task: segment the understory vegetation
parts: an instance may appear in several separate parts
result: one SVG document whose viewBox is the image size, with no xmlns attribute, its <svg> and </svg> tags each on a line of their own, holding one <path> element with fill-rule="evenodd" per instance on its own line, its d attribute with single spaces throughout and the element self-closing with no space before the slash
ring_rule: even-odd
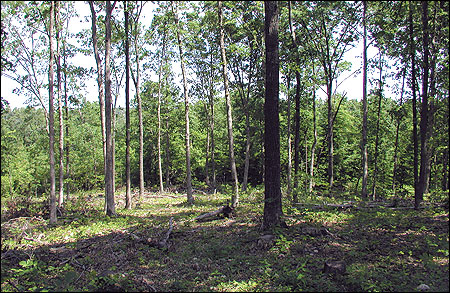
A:
<svg viewBox="0 0 450 293">
<path fill-rule="evenodd" d="M 302 205 L 292 204 L 284 197 L 284 218 L 289 227 L 276 229 L 272 241 L 262 242 L 261 225 L 264 193 L 263 187 L 250 189 L 241 195 L 241 202 L 232 217 L 196 222 L 194 217 L 222 206 L 230 196 L 225 193 L 195 193 L 195 205 L 187 205 L 183 194 L 146 192 L 143 198 L 135 198 L 136 206 L 132 211 L 124 209 L 124 194 L 117 195 L 118 217 L 105 217 L 103 210 L 104 196 L 98 191 L 83 192 L 73 195 L 60 212 L 58 224 L 48 225 L 47 199 L 43 197 L 31 197 L 29 202 L 19 197 L 6 200 L 2 197 L 1 256 L 1 291 L 8 291 L 411 291 L 415 291 L 419 285 L 425 284 L 433 291 L 449 291 L 449 233 L 448 200 L 442 204 L 438 198 L 428 198 L 420 210 L 411 209 L 412 201 L 405 199 L 381 202 L 348 202 L 342 206 L 342 197 L 317 197 L 301 198 Z M 160 249 L 136 241 L 134 237 L 158 239 L 167 231 L 171 216 L 175 222 L 166 248 Z M 329 274 L 322 272 L 327 261 L 341 261 L 346 267 L 345 273 Z M 328 232 L 318 235 L 305 233 L 307 227 L 322 229 Z"/>
</svg>

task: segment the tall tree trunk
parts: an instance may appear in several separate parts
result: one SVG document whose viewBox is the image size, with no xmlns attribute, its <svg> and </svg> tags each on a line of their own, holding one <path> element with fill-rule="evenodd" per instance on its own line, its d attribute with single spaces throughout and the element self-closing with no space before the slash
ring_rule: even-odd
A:
<svg viewBox="0 0 450 293">
<path fill-rule="evenodd" d="M 287 195 L 290 196 L 292 189 L 292 153 L 291 132 L 291 100 L 289 92 L 290 92 L 291 74 L 289 70 L 287 77 L 287 131 L 287 135 L 288 155 L 287 186 Z"/>
<path fill-rule="evenodd" d="M 300 125 L 300 90 L 301 78 L 300 74 L 298 70 L 295 70 L 297 86 L 296 84 L 295 107 L 295 114 L 294 119 L 295 123 L 294 130 L 295 135 L 294 140 L 294 182 L 293 201 L 297 203 L 298 191 L 298 180 L 299 180 L 298 176 L 299 166 L 299 153 L 300 135 L 299 131 Z M 289 25 L 291 37 L 293 44 L 293 48 L 295 51 L 295 56 L 298 65 L 300 62 L 298 52 L 298 44 L 297 44 L 295 32 L 293 28 L 292 21 L 292 14 L 291 1 L 288 1 L 289 17 Z"/>
<path fill-rule="evenodd" d="M 427 170 L 430 158 L 428 142 L 428 89 L 429 67 L 429 52 L 428 45 L 429 47 L 428 15 L 428 1 L 422 1 L 422 15 L 423 37 L 423 67 L 422 90 L 421 121 L 420 119 L 420 140 L 421 144 L 420 157 L 420 168 L 418 185 L 417 192 L 418 190 L 416 209 L 419 206 L 425 192 L 426 192 Z"/>
<path fill-rule="evenodd" d="M 333 120 L 332 116 L 333 111 L 332 100 L 332 80 L 329 75 L 327 78 L 327 95 L 328 117 L 328 167 L 327 172 L 328 176 L 329 190 L 331 192 L 334 182 L 334 151 L 333 136 L 334 138 L 333 131 Z"/>
<path fill-rule="evenodd" d="M 310 170 L 309 179 L 309 193 L 313 193 L 312 192 L 314 185 L 314 169 L 315 153 L 317 142 L 317 138 L 316 107 L 316 88 L 314 84 L 313 86 L 313 96 L 312 100 L 313 116 L 313 134 L 314 132 L 313 143 L 311 149 L 311 154 L 310 167 L 309 172 Z M 313 67 L 313 76 L 315 76 L 314 64 Z"/>
<path fill-rule="evenodd" d="M 55 10 L 56 32 L 56 40 L 57 48 L 56 52 L 57 58 L 56 57 L 57 73 L 58 102 L 59 124 L 59 186 L 58 207 L 61 208 L 63 204 L 64 200 L 64 144 L 64 133 L 63 112 L 63 108 L 61 88 L 61 81 L 60 42 L 60 31 L 61 27 L 59 13 L 60 15 L 60 1 L 55 1 Z"/>
<path fill-rule="evenodd" d="M 363 116 L 362 127 L 362 139 L 361 143 L 362 159 L 362 188 L 361 195 L 362 199 L 367 199 L 368 195 L 367 193 L 368 171 L 368 157 L 367 134 L 367 117 L 368 113 L 367 104 L 367 30 L 366 19 L 367 1 L 363 1 L 363 25 L 364 29 L 363 52 L 363 107 L 362 111 Z"/>
<path fill-rule="evenodd" d="M 140 10 L 135 20 L 134 46 L 135 53 L 136 73 L 136 77 L 131 70 L 131 75 L 135 86 L 136 94 L 136 99 L 138 104 L 139 136 L 139 199 L 143 198 L 144 189 L 144 185 L 145 179 L 144 181 L 143 144 L 143 140 L 144 138 L 143 131 L 142 102 L 140 94 L 140 70 L 138 37 L 139 37 L 138 32 L 138 26 L 140 14 L 142 10 L 142 5 Z"/>
<path fill-rule="evenodd" d="M 161 149 L 161 81 L 162 83 L 161 78 L 164 59 L 165 58 L 166 34 L 165 30 L 164 29 L 163 44 L 161 56 L 159 68 L 158 85 L 158 101 L 157 108 L 158 130 L 157 147 L 158 151 L 158 162 L 159 182 L 159 193 L 163 193 L 164 189 L 163 182 L 162 168 Z"/>
<path fill-rule="evenodd" d="M 295 105 L 295 114 L 294 119 L 295 123 L 294 130 L 295 135 L 294 142 L 294 182 L 293 201 L 297 203 L 298 197 L 298 190 L 299 172 L 300 156 L 299 152 L 300 144 L 300 89 L 301 80 L 300 73 L 297 71 L 295 71 L 297 84 L 296 86 Z"/>
<path fill-rule="evenodd" d="M 248 79 L 248 82 L 246 96 L 245 98 L 243 88 L 242 91 L 244 102 L 245 116 L 246 122 L 245 126 L 246 136 L 245 159 L 244 164 L 244 173 L 242 186 L 242 190 L 245 191 L 247 190 L 248 180 L 249 167 L 250 155 L 251 137 L 250 128 L 250 114 L 249 103 L 250 99 L 251 85 L 253 74 L 253 67 L 255 66 L 253 61 L 256 61 L 254 56 L 254 52 L 253 45 L 254 39 L 252 34 L 249 35 L 249 41 L 250 55 L 251 57 L 249 67 L 250 71 Z"/>
<path fill-rule="evenodd" d="M 54 61 L 53 44 L 53 37 L 54 15 L 55 3 L 51 1 L 49 28 L 49 45 L 50 49 L 49 64 L 49 72 L 48 76 L 49 82 L 49 150 L 50 172 L 50 218 L 49 222 L 51 225 L 57 223 L 56 205 L 55 182 L 55 165 L 54 142 L 55 138 L 54 127 L 54 107 L 53 103 L 54 99 L 53 86 L 53 77 L 54 73 L 53 66 Z"/>
<path fill-rule="evenodd" d="M 228 85 L 227 70 L 227 64 L 225 51 L 224 40 L 223 13 L 222 15 L 222 5 L 221 1 L 218 1 L 218 8 L 220 31 L 220 44 L 222 60 L 222 70 L 224 82 L 224 86 L 226 102 L 227 114 L 228 137 L 229 145 L 229 152 L 231 168 L 231 171 L 233 179 L 233 191 L 231 207 L 235 208 L 239 201 L 239 186 L 236 167 L 234 151 L 234 140 L 233 136 L 232 115 L 232 108 Z"/>
<path fill-rule="evenodd" d="M 270 229 L 273 227 L 282 225 L 282 209 L 280 179 L 280 145 L 279 122 L 279 110 L 278 106 L 279 94 L 279 66 L 278 43 L 279 9 L 277 1 L 265 1 L 265 8 L 266 64 L 265 102 L 264 106 L 265 132 L 264 136 L 265 146 L 265 180 L 264 178 L 265 190 L 264 215 L 262 229 Z"/>
<path fill-rule="evenodd" d="M 380 54 L 379 67 L 380 72 L 379 81 L 379 89 L 378 94 L 379 96 L 377 112 L 377 118 L 376 133 L 375 144 L 374 165 L 374 169 L 372 187 L 372 199 L 376 201 L 376 185 L 378 173 L 378 164 L 379 142 L 379 136 L 380 118 L 381 112 L 382 90 L 382 60 L 381 49 L 379 53 Z"/>
<path fill-rule="evenodd" d="M 105 181 L 106 212 L 109 217 L 115 215 L 114 189 L 113 182 L 113 160 L 112 137 L 111 127 L 112 107 L 111 87 L 110 68 L 110 57 L 111 35 L 111 16 L 113 8 L 110 1 L 106 1 L 106 17 L 105 56 L 105 113 L 106 135 L 106 158 Z"/>
<path fill-rule="evenodd" d="M 395 197 L 396 193 L 396 176 L 398 165 L 398 148 L 399 134 L 399 130 L 401 122 L 401 119 L 400 114 L 397 114 L 396 121 L 396 136 L 394 146 L 394 160 L 392 186 L 393 194 Z M 404 86 L 405 79 L 406 75 L 406 68 L 404 68 L 403 72 L 402 85 L 400 99 L 399 107 L 402 107 L 403 102 Z"/>
<path fill-rule="evenodd" d="M 182 46 L 179 28 L 179 21 L 178 19 L 176 3 L 172 2 L 172 10 L 175 16 L 176 33 L 177 37 L 180 59 L 181 66 L 183 79 L 183 84 L 185 100 L 185 123 L 186 131 L 185 135 L 186 145 L 186 178 L 187 200 L 190 205 L 194 202 L 192 191 L 191 166 L 190 141 L 189 116 L 189 100 L 184 62 Z"/>
<path fill-rule="evenodd" d="M 411 87 L 412 93 L 413 127 L 413 137 L 414 153 L 413 157 L 414 163 L 413 161 L 414 169 L 414 189 L 415 207 L 418 208 L 420 204 L 420 200 L 419 200 L 417 187 L 418 185 L 418 149 L 417 126 L 417 117 L 416 94 L 416 84 L 415 51 L 413 32 L 412 5 L 412 1 L 409 1 L 409 25 L 410 39 L 411 69 Z"/>
<path fill-rule="evenodd" d="M 65 43 L 64 41 L 63 48 L 63 56 L 64 72 L 64 88 L 65 110 L 65 129 L 66 133 L 65 136 L 67 140 L 66 145 L 65 143 L 66 149 L 65 148 L 66 160 L 66 171 L 65 173 L 66 179 L 70 179 L 70 169 L 69 165 L 70 159 L 69 153 L 70 149 L 69 132 L 69 107 L 67 89 L 67 69 L 66 56 Z M 69 181 L 71 180 L 66 180 L 66 201 L 70 200 L 70 185 Z"/>
<path fill-rule="evenodd" d="M 102 69 L 102 63 L 98 47 L 98 42 L 96 22 L 97 18 L 96 13 L 94 7 L 94 1 L 89 1 L 90 8 L 91 12 L 92 21 L 92 25 L 91 29 L 95 60 L 96 60 L 97 72 L 98 76 L 97 77 L 97 81 L 99 92 L 100 119 L 101 121 L 102 138 L 103 150 L 104 167 L 106 170 L 106 135 L 105 116 L 104 93 L 104 85 Z"/>
<path fill-rule="evenodd" d="M 211 158 L 210 162 L 211 162 L 212 179 L 211 186 L 214 190 L 215 192 L 216 188 L 216 181 L 215 158 L 215 151 L 214 128 L 215 125 L 214 122 L 215 117 L 214 110 L 214 80 L 213 59 L 213 55 L 211 52 L 210 75 L 210 83 L 209 87 L 210 91 L 209 96 L 210 118 L 210 128 L 211 150 Z"/>
<path fill-rule="evenodd" d="M 169 129 L 169 109 L 168 105 L 166 109 L 165 126 L 166 130 L 165 135 L 165 160 L 166 178 L 166 188 L 170 186 L 170 148 Z M 167 84 L 167 76 L 166 78 L 166 86 Z"/>
<path fill-rule="evenodd" d="M 126 176 L 126 194 L 125 198 L 126 200 L 125 209 L 132 209 L 131 186 L 131 182 L 130 175 L 131 171 L 130 164 L 130 107 L 129 102 L 130 88 L 129 86 L 130 80 L 129 45 L 129 29 L 128 25 L 129 21 L 129 14 L 127 8 L 127 1 L 124 1 L 125 30 L 125 50 L 126 66 L 125 95 L 126 117 L 126 158 L 125 162 Z"/>
<path fill-rule="evenodd" d="M 209 176 L 209 170 L 210 158 L 209 160 L 210 154 L 210 127 L 209 129 L 210 121 L 210 117 L 208 107 L 206 100 L 204 104 L 204 109 L 206 117 L 207 125 L 206 136 L 207 134 L 206 141 L 206 150 L 205 169 L 205 182 L 208 187 L 212 186 L 211 185 L 211 184 Z"/>
</svg>

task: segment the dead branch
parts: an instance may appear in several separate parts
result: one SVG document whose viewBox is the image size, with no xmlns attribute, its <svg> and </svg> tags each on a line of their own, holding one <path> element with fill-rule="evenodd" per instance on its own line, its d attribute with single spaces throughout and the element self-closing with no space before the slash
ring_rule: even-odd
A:
<svg viewBox="0 0 450 293">
<path fill-rule="evenodd" d="M 137 242 L 143 243 L 149 245 L 153 247 L 156 247 L 160 249 L 168 248 L 168 242 L 167 242 L 173 230 L 173 217 L 171 217 L 169 221 L 169 228 L 162 239 L 158 241 L 151 238 L 145 239 L 142 238 L 132 233 L 128 234 Z"/>
<path fill-rule="evenodd" d="M 213 217 L 219 217 L 221 213 L 222 215 L 223 213 L 224 217 L 229 217 L 232 212 L 233 212 L 233 208 L 231 208 L 228 204 L 224 206 L 215 211 L 203 214 L 195 218 L 196 221 L 205 221 L 212 220 Z"/>
</svg>

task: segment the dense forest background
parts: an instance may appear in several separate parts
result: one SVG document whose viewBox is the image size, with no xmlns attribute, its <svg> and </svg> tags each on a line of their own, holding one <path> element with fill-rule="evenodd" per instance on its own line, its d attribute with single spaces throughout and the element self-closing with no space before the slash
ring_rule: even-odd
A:
<svg viewBox="0 0 450 293">
<path fill-rule="evenodd" d="M 400 197 L 413 199 L 419 181 L 424 182 L 424 196 L 448 196 L 449 112 L 448 1 L 383 1 L 369 2 L 281 1 L 279 23 L 280 89 L 279 105 L 281 176 L 283 195 L 297 200 L 316 195 L 342 196 L 347 199 Z M 234 180 L 230 163 L 230 137 L 220 44 L 219 16 L 216 2 L 155 2 L 152 23 L 145 25 L 139 15 L 151 5 L 138 1 L 116 2 L 111 14 L 111 65 L 112 131 L 114 150 L 114 188 L 126 187 L 128 152 L 131 188 L 137 192 L 142 177 L 147 190 L 177 190 L 186 193 L 186 115 L 189 120 L 190 164 L 193 190 L 231 192 Z M 103 80 L 99 67 L 104 69 L 107 8 L 103 2 L 90 2 L 93 17 L 85 21 L 96 21 L 96 37 L 91 29 L 72 36 L 69 29 L 79 21 L 72 1 L 57 2 L 54 32 L 50 34 L 50 2 L 31 2 L 1 1 L 1 62 L 2 74 L 18 84 L 16 94 L 28 96 L 27 107 L 11 109 L 9 103 L 14 96 L 1 96 L 1 200 L 19 195 L 48 197 L 51 187 L 49 157 L 50 91 L 54 94 L 55 165 L 56 179 L 62 173 L 64 187 L 56 182 L 56 191 L 65 190 L 60 204 L 73 193 L 82 190 L 105 189 L 104 134 L 102 118 L 102 100 L 94 102 L 83 94 L 86 80 Z M 255 1 L 222 2 L 224 40 L 227 64 L 234 153 L 239 190 L 262 184 L 264 179 L 264 80 L 265 76 L 264 3 Z M 349 96 L 336 85 L 349 73 L 349 61 L 343 59 L 344 53 L 362 41 L 366 47 L 376 48 L 379 52 L 359 69 L 367 78 L 367 101 L 361 96 Z M 126 86 L 126 53 L 129 59 L 132 85 L 139 90 L 130 100 L 129 123 L 126 108 L 117 106 L 117 98 Z M 53 90 L 49 91 L 49 63 L 50 57 L 49 34 L 55 51 Z M 77 62 L 76 54 L 98 57 L 97 68 L 87 68 Z M 177 83 L 181 57 L 188 73 L 184 87 Z M 367 178 L 363 180 L 364 144 L 367 150 Z M 94 52 L 93 39 L 98 44 L 98 53 Z M 102 97 L 103 91 L 87 94 Z M 325 98 L 318 98 L 320 91 L 327 93 Z M 365 196 L 361 191 L 364 183 L 367 189 Z M 158 76 L 157 81 L 150 80 L 150 75 Z M 142 141 L 142 160 L 140 160 L 140 141 Z M 366 145 L 362 138 L 366 128 Z"/>
</svg>

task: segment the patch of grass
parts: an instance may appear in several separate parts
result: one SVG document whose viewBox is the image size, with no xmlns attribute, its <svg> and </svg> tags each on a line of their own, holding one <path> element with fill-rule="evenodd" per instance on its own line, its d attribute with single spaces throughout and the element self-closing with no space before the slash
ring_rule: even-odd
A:
<svg viewBox="0 0 450 293">
<path fill-rule="evenodd" d="M 2 223 L 1 291 L 245 291 L 414 291 L 419 284 L 427 284 L 434 291 L 449 291 L 448 262 L 449 257 L 448 210 L 441 207 L 431 207 L 417 211 L 411 210 L 395 210 L 383 207 L 357 210 L 352 209 L 342 210 L 336 209 L 316 210 L 291 206 L 286 197 L 283 203 L 288 229 L 277 229 L 272 233 L 277 237 L 267 245 L 258 245 L 258 239 L 263 233 L 259 229 L 262 219 L 264 193 L 261 187 L 251 187 L 241 195 L 239 205 L 232 219 L 217 219 L 201 223 L 193 221 L 197 215 L 215 210 L 231 198 L 224 186 L 219 194 L 195 194 L 195 203 L 187 206 L 185 197 L 179 194 L 147 195 L 141 199 L 139 208 L 126 210 L 118 204 L 116 217 L 108 217 L 103 214 L 103 198 L 91 193 L 73 195 L 73 200 L 67 203 L 57 225 L 49 227 L 48 220 L 39 213 L 39 209 L 28 208 L 32 213 L 25 217 L 4 219 Z M 167 230 L 170 217 L 174 217 L 174 225 L 167 249 L 161 250 L 135 240 L 134 236 L 144 239 L 160 239 Z M 348 271 L 342 275 L 329 275 L 322 272 L 324 261 L 337 260 L 345 262 Z M 302 233 L 305 227 L 326 227 L 333 235 L 310 235 Z M 328 199 L 320 196 L 316 198 L 302 198 L 305 202 L 322 203 Z M 118 195 L 119 203 L 124 195 Z"/>
</svg>

